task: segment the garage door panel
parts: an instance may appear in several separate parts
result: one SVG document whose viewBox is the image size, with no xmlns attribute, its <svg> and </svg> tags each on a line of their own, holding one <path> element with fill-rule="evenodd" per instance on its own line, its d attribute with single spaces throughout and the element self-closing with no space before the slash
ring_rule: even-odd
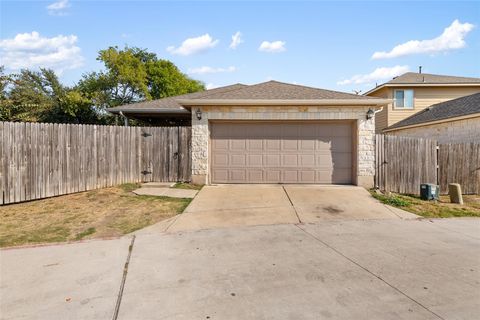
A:
<svg viewBox="0 0 480 320">
<path fill-rule="evenodd" d="M 316 142 L 316 150 L 321 152 L 322 151 L 327 151 L 331 150 L 331 139 L 330 139 L 319 137 L 317 141 Z"/>
<path fill-rule="evenodd" d="M 279 182 L 288 183 L 297 183 L 299 182 L 298 177 L 298 170 L 294 170 L 286 169 L 282 171 L 283 174 L 282 181 Z"/>
<path fill-rule="evenodd" d="M 340 169 L 336 169 L 331 173 L 332 181 L 334 181 L 336 183 L 344 184 L 352 182 L 351 181 L 351 170 L 346 168 L 338 168 Z"/>
<path fill-rule="evenodd" d="M 298 165 L 298 155 L 296 154 L 286 154 L 282 155 L 282 166 L 285 167 L 297 167 Z"/>
<path fill-rule="evenodd" d="M 229 179 L 233 182 L 247 183 L 246 176 L 246 169 L 230 169 L 229 172 L 230 172 Z"/>
<path fill-rule="evenodd" d="M 290 138 L 297 139 L 299 135 L 299 125 L 297 124 L 283 124 L 281 130 L 281 137 L 285 138 L 286 139 Z"/>
<path fill-rule="evenodd" d="M 247 155 L 245 154 L 231 154 L 230 157 L 230 163 L 228 163 L 232 166 L 240 166 L 245 167 L 247 163 L 246 159 Z"/>
<path fill-rule="evenodd" d="M 303 154 L 299 155 L 299 166 L 302 167 L 312 167 L 312 168 L 316 166 L 315 156 L 312 152 L 312 154 Z"/>
<path fill-rule="evenodd" d="M 246 141 L 244 140 L 237 139 L 233 139 L 231 140 L 230 141 L 230 149 L 236 151 L 245 151 L 246 149 Z"/>
<path fill-rule="evenodd" d="M 316 181 L 316 171 L 314 170 L 301 170 L 300 172 L 299 170 L 300 177 L 300 181 L 302 181 L 302 183 L 315 183 Z"/>
<path fill-rule="evenodd" d="M 338 168 L 347 169 L 351 168 L 352 164 L 352 158 L 351 153 L 333 153 L 332 156 L 332 161 L 334 169 Z"/>
<path fill-rule="evenodd" d="M 351 152 L 352 146 L 351 142 L 351 138 L 347 137 L 333 137 L 331 142 L 331 146 L 330 150 L 334 152 Z"/>
<path fill-rule="evenodd" d="M 299 150 L 306 151 L 314 151 L 315 149 L 316 141 L 314 138 L 310 138 L 309 136 L 308 140 L 300 140 L 299 143 Z"/>
<path fill-rule="evenodd" d="M 280 151 L 281 149 L 281 140 L 277 140 L 267 139 L 265 142 L 265 149 L 268 151 Z"/>
<path fill-rule="evenodd" d="M 253 151 L 257 150 L 259 151 L 263 150 L 264 146 L 263 145 L 263 140 L 261 139 L 250 139 L 247 141 L 248 149 L 248 150 Z"/>
<path fill-rule="evenodd" d="M 213 148 L 217 150 L 228 150 L 229 148 L 229 140 L 227 139 L 220 139 L 213 140 L 212 145 Z"/>
<path fill-rule="evenodd" d="M 228 170 L 224 169 L 213 169 L 212 172 L 212 180 L 221 183 L 227 183 L 229 180 L 229 174 Z"/>
<path fill-rule="evenodd" d="M 298 149 L 298 141 L 295 139 L 286 139 L 282 140 L 282 150 L 291 151 L 297 151 Z"/>
<path fill-rule="evenodd" d="M 219 166 L 228 166 L 229 164 L 229 155 L 226 153 L 217 153 L 213 155 L 212 164 L 214 167 Z"/>
<path fill-rule="evenodd" d="M 298 136 L 300 137 L 304 137 L 313 138 L 318 136 L 317 132 L 318 132 L 317 126 L 307 125 L 307 126 L 300 124 L 298 126 Z"/>
<path fill-rule="evenodd" d="M 265 167 L 280 167 L 281 163 L 281 155 L 279 154 L 267 154 L 263 157 L 265 157 Z"/>
<path fill-rule="evenodd" d="M 264 181 L 263 174 L 263 170 L 259 169 L 255 170 L 255 169 L 251 170 L 248 170 L 248 181 L 252 183 L 261 183 Z"/>
<path fill-rule="evenodd" d="M 263 155 L 261 154 L 248 154 L 247 157 L 247 166 L 250 167 L 263 167 Z"/>
<path fill-rule="evenodd" d="M 211 160 L 212 183 L 219 183 L 351 183 L 352 165 L 352 131 L 350 123 L 305 121 L 292 123 L 282 122 L 273 122 L 261 123 L 257 122 L 239 123 L 211 123 Z"/>
<path fill-rule="evenodd" d="M 279 183 L 281 180 L 281 170 L 277 169 L 278 170 L 267 169 L 263 172 L 265 172 L 264 178 L 265 176 L 265 182 L 270 183 Z"/>
</svg>

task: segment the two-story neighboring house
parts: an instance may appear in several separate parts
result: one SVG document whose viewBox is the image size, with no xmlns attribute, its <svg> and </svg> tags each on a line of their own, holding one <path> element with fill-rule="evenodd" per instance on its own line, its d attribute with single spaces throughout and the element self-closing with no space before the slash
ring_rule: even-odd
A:
<svg viewBox="0 0 480 320">
<path fill-rule="evenodd" d="M 376 114 L 376 132 L 381 134 L 382 130 L 426 108 L 435 104 L 480 92 L 480 78 L 460 77 L 409 72 L 395 78 L 390 81 L 376 87 L 365 93 L 366 96 L 376 97 L 388 99 L 392 101 L 388 106 Z"/>
</svg>

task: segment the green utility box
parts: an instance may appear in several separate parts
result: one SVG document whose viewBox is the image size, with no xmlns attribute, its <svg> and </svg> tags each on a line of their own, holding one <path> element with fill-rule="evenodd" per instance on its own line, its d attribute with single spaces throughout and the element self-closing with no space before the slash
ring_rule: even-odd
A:
<svg viewBox="0 0 480 320">
<path fill-rule="evenodd" d="M 420 198 L 423 200 L 438 200 L 439 198 L 439 186 L 434 184 L 421 184 L 420 187 Z"/>
</svg>

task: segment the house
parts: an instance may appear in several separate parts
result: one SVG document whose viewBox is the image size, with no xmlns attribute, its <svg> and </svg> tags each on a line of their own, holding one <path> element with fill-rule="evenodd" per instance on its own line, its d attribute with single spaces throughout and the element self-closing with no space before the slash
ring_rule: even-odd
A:
<svg viewBox="0 0 480 320">
<path fill-rule="evenodd" d="M 421 73 L 421 68 L 419 73 L 406 73 L 372 89 L 363 95 L 382 98 L 392 101 L 383 110 L 376 114 L 376 132 L 381 134 L 383 129 L 387 128 L 428 107 L 435 104 L 480 92 L 480 78 L 475 78 L 448 76 Z"/>
<path fill-rule="evenodd" d="M 473 142 L 480 142 L 480 93 L 475 94 L 436 104 L 433 105 L 383 130 L 387 134 L 426 138 L 434 139 L 441 143 L 454 142 L 452 143 Z"/>
<path fill-rule="evenodd" d="M 197 93 L 108 109 L 110 112 L 132 117 L 181 117 L 190 116 L 192 129 L 192 182 L 197 183 L 308 183 L 331 184 L 353 184 L 369 187 L 373 186 L 375 151 L 375 113 L 387 104 L 389 100 L 272 81 L 253 85 L 238 84 Z"/>
</svg>

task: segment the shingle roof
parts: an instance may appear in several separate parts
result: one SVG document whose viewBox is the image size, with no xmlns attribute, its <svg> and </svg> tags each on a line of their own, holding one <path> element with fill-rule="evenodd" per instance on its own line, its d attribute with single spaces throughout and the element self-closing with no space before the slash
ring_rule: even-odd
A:
<svg viewBox="0 0 480 320">
<path fill-rule="evenodd" d="M 399 128 L 407 126 L 431 122 L 434 121 L 441 120 L 478 113 L 480 116 L 480 92 L 475 94 L 440 103 L 431 106 L 399 122 L 385 129 L 386 130 Z"/>
<path fill-rule="evenodd" d="M 451 76 L 431 74 L 421 73 L 408 72 L 389 81 L 384 84 L 418 84 L 422 83 L 429 84 L 464 84 L 471 83 L 480 84 L 480 78 Z"/>
<path fill-rule="evenodd" d="M 364 100 L 373 99 L 373 98 L 360 95 L 315 88 L 299 85 L 283 83 L 276 81 L 270 81 L 248 86 L 246 86 L 238 90 L 227 92 L 220 92 L 197 98 L 200 100 L 254 100 L 260 99 L 267 100 L 307 100 L 330 99 L 355 99 Z"/>
<path fill-rule="evenodd" d="M 184 110 L 187 112 L 185 108 L 176 101 L 179 99 L 194 99 L 213 94 L 227 92 L 240 89 L 247 86 L 243 84 L 235 84 L 228 86 L 202 91 L 171 97 L 147 101 L 145 101 L 119 106 L 107 109 L 107 110 L 111 112 L 128 111 L 134 111 L 140 109 L 172 109 L 172 111 Z"/>
</svg>

